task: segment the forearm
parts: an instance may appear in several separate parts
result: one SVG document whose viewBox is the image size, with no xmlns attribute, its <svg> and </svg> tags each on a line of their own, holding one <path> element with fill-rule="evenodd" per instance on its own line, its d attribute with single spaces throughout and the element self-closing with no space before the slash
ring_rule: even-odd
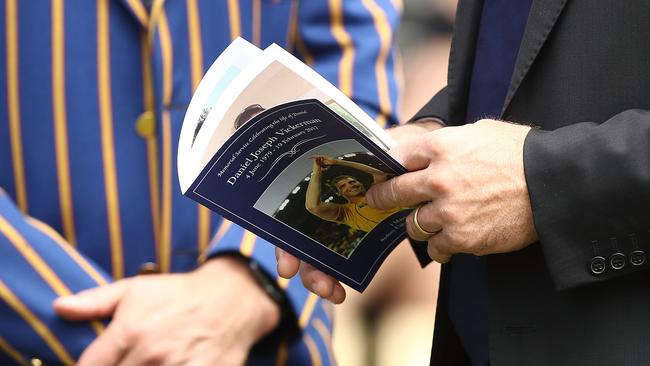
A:
<svg viewBox="0 0 650 366">
<path fill-rule="evenodd" d="M 318 209 L 319 205 L 321 204 L 320 199 L 321 173 L 321 169 L 316 164 L 312 171 L 311 178 L 308 185 L 306 192 L 305 204 L 306 208 L 309 212 L 315 213 Z"/>
<path fill-rule="evenodd" d="M 551 132 L 534 130 L 528 135 L 524 148 L 524 159 L 526 176 L 535 222 L 550 271 L 558 288 L 566 288 L 603 280 L 646 268 L 646 265 L 636 265 L 629 263 L 622 269 L 613 269 L 610 262 L 612 254 L 620 253 L 627 257 L 637 249 L 650 253 L 650 246 L 646 237 L 650 222 L 650 216 L 647 209 L 650 205 L 650 121 L 650 111 L 630 110 L 613 117 L 603 124 L 587 123 L 574 124 Z M 606 261 L 605 273 L 595 275 L 590 268 L 593 257 L 603 257 Z"/>
</svg>

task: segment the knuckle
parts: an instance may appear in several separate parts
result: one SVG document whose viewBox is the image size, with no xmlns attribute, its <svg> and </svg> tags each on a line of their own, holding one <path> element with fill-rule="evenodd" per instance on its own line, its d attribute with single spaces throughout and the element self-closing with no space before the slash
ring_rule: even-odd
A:
<svg viewBox="0 0 650 366">
<path fill-rule="evenodd" d="M 123 338 L 126 344 L 130 344 L 137 343 L 141 338 L 143 334 L 144 334 L 142 330 L 137 327 L 133 326 L 125 326 L 122 328 L 122 332 Z"/>
<path fill-rule="evenodd" d="M 429 134 L 425 142 L 425 146 L 428 151 L 435 157 L 442 153 L 441 143 L 440 138 L 438 138 L 439 135 L 444 134 L 444 129 L 440 129 L 442 130 L 437 130 Z"/>
<path fill-rule="evenodd" d="M 458 250 L 459 251 L 465 253 L 473 253 L 475 248 L 474 247 L 473 243 L 466 237 L 462 235 L 457 235 L 451 238 L 455 246 Z"/>
<path fill-rule="evenodd" d="M 481 244 L 475 246 L 474 250 L 474 254 L 478 256 L 484 256 L 488 254 L 489 254 L 489 247 L 487 243 L 486 242 L 482 242 Z"/>
<path fill-rule="evenodd" d="M 398 190 L 397 179 L 392 179 L 388 181 L 388 187 L 387 191 L 385 191 L 384 195 L 380 194 L 375 196 L 375 201 L 376 207 L 380 208 L 380 209 L 388 207 L 389 202 L 397 202 L 398 197 L 399 195 Z"/>
<path fill-rule="evenodd" d="M 435 174 L 430 174 L 431 179 L 430 181 L 430 185 L 433 190 L 440 195 L 447 195 L 452 192 L 454 187 L 454 183 L 448 168 L 442 165 L 436 169 Z"/>
<path fill-rule="evenodd" d="M 426 182 L 426 184 L 437 196 L 444 195 L 448 194 L 451 190 L 451 185 L 449 179 L 447 179 L 444 169 L 438 169 L 433 173 L 428 175 Z"/>
<path fill-rule="evenodd" d="M 167 353 L 165 349 L 154 342 L 149 342 L 143 347 L 142 356 L 145 363 L 146 364 L 158 365 L 163 363 L 166 359 Z"/>
<path fill-rule="evenodd" d="M 439 176 L 436 174 L 428 174 L 426 178 L 425 179 L 425 185 L 434 192 L 440 192 L 441 181 Z"/>
<path fill-rule="evenodd" d="M 453 210 L 450 209 L 446 207 L 442 207 L 439 211 L 439 217 L 441 221 L 442 222 L 447 226 L 453 225 L 459 222 L 460 220 L 460 215 L 457 211 Z"/>
</svg>

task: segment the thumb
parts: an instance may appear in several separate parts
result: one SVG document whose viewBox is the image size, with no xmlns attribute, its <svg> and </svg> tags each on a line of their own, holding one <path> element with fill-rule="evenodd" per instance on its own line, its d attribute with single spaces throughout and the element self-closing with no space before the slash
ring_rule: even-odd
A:
<svg viewBox="0 0 650 366">
<path fill-rule="evenodd" d="M 111 284 L 82 291 L 76 294 L 57 298 L 53 304 L 54 309 L 57 314 L 69 320 L 77 321 L 103 318 L 111 316 L 126 292 L 128 285 L 128 280 L 121 280 Z"/>
</svg>

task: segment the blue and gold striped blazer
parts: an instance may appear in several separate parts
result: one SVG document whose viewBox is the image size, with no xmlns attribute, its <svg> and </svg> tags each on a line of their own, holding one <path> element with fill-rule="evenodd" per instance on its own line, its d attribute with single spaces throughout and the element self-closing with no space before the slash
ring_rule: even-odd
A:
<svg viewBox="0 0 650 366">
<path fill-rule="evenodd" d="M 78 323 L 65 322 L 53 315 L 52 299 L 138 273 L 143 264 L 154 264 L 163 272 L 193 270 L 200 256 L 236 249 L 260 262 L 275 277 L 273 247 L 181 196 L 175 173 L 175 153 L 182 120 L 194 88 L 217 55 L 238 35 L 262 47 L 275 42 L 298 55 L 357 102 L 381 124 L 394 124 L 396 97 L 393 44 L 401 4 L 396 0 L 64 0 L 35 1 L 0 0 L 0 214 L 0 364 L 28 364 L 35 357 L 47 364 L 70 365 L 105 326 L 100 322 Z M 251 356 L 251 364 L 325 365 L 334 363 L 329 349 L 331 318 L 321 302 L 302 288 L 299 280 L 279 282 L 289 293 L 303 332 L 302 341 L 282 347 L 269 357 Z"/>
</svg>

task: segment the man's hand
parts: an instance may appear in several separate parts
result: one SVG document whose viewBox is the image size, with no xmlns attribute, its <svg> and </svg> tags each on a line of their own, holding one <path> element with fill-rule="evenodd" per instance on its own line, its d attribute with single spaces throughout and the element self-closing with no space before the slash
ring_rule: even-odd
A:
<svg viewBox="0 0 650 366">
<path fill-rule="evenodd" d="M 322 298 L 326 299 L 333 303 L 338 304 L 342 303 L 345 299 L 346 295 L 345 289 L 337 280 L 308 264 L 299 260 L 281 249 L 276 248 L 276 257 L 278 265 L 278 272 L 281 277 L 287 278 L 291 278 L 299 272 L 304 287 Z"/>
<path fill-rule="evenodd" d="M 330 165 L 334 165 L 338 163 L 338 160 L 327 156 L 321 155 L 315 155 L 310 157 L 310 159 L 313 159 L 315 163 L 322 167 L 328 166 Z"/>
<path fill-rule="evenodd" d="M 252 345 L 277 325 L 280 315 L 277 305 L 259 288 L 245 264 L 234 258 L 224 257 L 210 260 L 194 272 L 183 274 L 150 275 L 121 280 L 109 285 L 84 291 L 76 295 L 57 299 L 54 304 L 55 311 L 64 318 L 77 321 L 113 317 L 109 326 L 81 355 L 78 364 L 82 366 L 123 365 L 243 365 Z"/>
<path fill-rule="evenodd" d="M 410 236 L 417 240 L 428 240 L 429 255 L 436 261 L 444 263 L 455 253 L 468 253 L 479 255 L 516 251 L 534 242 L 538 238 L 534 226 L 523 166 L 523 144 L 530 127 L 492 120 L 482 120 L 473 124 L 457 127 L 444 128 L 397 146 L 389 152 L 395 159 L 407 168 L 410 172 L 370 188 L 366 196 L 369 205 L 378 209 L 421 206 L 418 213 L 418 222 L 422 229 L 435 234 L 431 236 L 418 229 L 414 224 L 414 212 L 407 217 L 407 230 Z"/>
<path fill-rule="evenodd" d="M 340 304 L 345 300 L 346 294 L 344 287 L 337 280 L 308 264 L 303 262 L 282 250 L 276 247 L 276 257 L 278 265 L 278 272 L 282 278 L 291 278 L 299 272 L 303 285 L 310 291 L 325 299 L 336 304 Z M 401 125 L 387 130 L 390 136 L 398 142 L 403 142 L 410 141 L 420 136 L 424 133 L 435 130 L 442 127 L 441 123 L 431 119 L 427 119 L 414 123 Z M 328 164 L 323 160 L 328 157 L 320 156 L 313 156 L 315 164 L 320 166 Z M 328 165 L 340 163 L 340 161 L 329 158 L 334 161 Z"/>
</svg>

